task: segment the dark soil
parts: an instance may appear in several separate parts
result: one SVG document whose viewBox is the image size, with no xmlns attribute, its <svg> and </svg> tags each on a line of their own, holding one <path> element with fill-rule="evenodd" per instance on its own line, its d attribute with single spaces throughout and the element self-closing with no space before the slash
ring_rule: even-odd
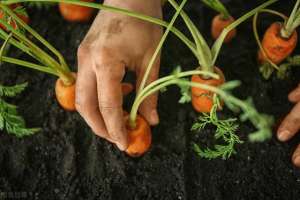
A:
<svg viewBox="0 0 300 200">
<path fill-rule="evenodd" d="M 31 137 L 19 139 L 4 132 L 0 133 L 0 199 L 32 199 L 53 200 L 72 199 L 76 200 L 85 199 L 121 200 L 131 199 L 236 199 L 289 199 L 300 199 L 300 170 L 293 167 L 290 161 L 291 154 L 300 140 L 297 136 L 288 143 L 279 143 L 275 137 L 269 141 L 255 144 L 247 142 L 247 134 L 255 129 L 248 123 L 241 123 L 238 133 L 245 143 L 237 146 L 237 154 L 227 160 L 217 159 L 209 161 L 198 157 L 190 148 L 191 142 L 204 141 L 201 137 L 191 133 L 190 128 L 197 116 L 190 105 L 178 105 L 179 93 L 175 87 L 160 95 L 159 108 L 161 124 L 153 128 L 153 144 L 150 151 L 142 157 L 134 159 L 117 150 L 114 146 L 94 135 L 78 113 L 66 112 L 59 107 L 54 97 L 54 89 L 55 77 L 5 64 L 1 67 L 0 82 L 8 85 L 28 81 L 29 87 L 22 95 L 10 101 L 17 104 L 29 127 L 41 127 L 43 131 Z M 289 79 L 279 80 L 273 77 L 268 81 L 262 79 L 257 68 L 256 57 L 257 48 L 251 30 L 251 21 L 239 26 L 238 37 L 230 44 L 224 46 L 217 64 L 224 70 L 227 80 L 239 79 L 244 84 L 234 93 L 242 98 L 252 96 L 259 111 L 273 115 L 278 122 L 292 108 L 292 104 L 287 101 L 287 94 L 299 83 L 300 69 L 294 68 Z M 47 11 L 43 10 L 39 11 L 30 10 L 32 26 L 62 52 L 71 66 L 76 72 L 76 50 L 87 31 L 90 25 L 68 23 L 62 20 L 55 7 Z M 197 66 L 196 61 L 188 50 L 174 36 L 170 36 L 163 52 L 161 72 L 162 76 L 170 73 L 175 66 L 180 65 L 185 69 L 191 69 Z M 202 8 L 199 0 L 189 1 L 186 10 L 209 39 L 209 23 L 215 13 L 206 8 Z M 234 16 L 238 16 L 258 4 L 258 1 L 232 0 L 226 4 Z M 287 14 L 291 10 L 293 1 L 281 1 L 272 7 Z M 276 18 L 264 17 L 259 30 L 263 31 Z M 171 9 L 166 7 L 166 19 L 170 19 Z M 207 129 L 200 134 L 213 134 L 212 129 Z M 27 58 L 16 50 L 14 56 Z M 232 112 L 224 111 L 222 115 L 233 116 Z M 183 22 L 178 22 L 177 27 L 184 28 Z M 126 106 L 130 105 L 132 97 L 127 99 Z"/>
</svg>

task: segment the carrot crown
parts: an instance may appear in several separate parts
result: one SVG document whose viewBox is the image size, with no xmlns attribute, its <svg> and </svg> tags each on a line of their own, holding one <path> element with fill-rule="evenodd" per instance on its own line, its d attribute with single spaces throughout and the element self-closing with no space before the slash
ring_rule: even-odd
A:
<svg viewBox="0 0 300 200">
<path fill-rule="evenodd" d="M 285 38 L 290 38 L 290 37 L 294 31 L 300 24 L 300 0 L 297 0 L 296 4 L 295 4 L 293 9 L 288 19 L 287 21 L 286 19 L 284 26 L 281 30 L 281 36 Z"/>
</svg>

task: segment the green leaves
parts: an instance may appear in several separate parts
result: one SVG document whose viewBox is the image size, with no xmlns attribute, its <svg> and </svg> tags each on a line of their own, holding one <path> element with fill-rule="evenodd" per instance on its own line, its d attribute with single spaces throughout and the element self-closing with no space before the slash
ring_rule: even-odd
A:
<svg viewBox="0 0 300 200">
<path fill-rule="evenodd" d="M 5 130 L 8 132 L 7 133 L 15 135 L 15 136 L 20 137 L 32 135 L 38 131 L 40 130 L 36 128 L 26 128 L 25 122 L 23 118 L 19 115 L 17 111 L 17 107 L 4 101 L 3 97 L 14 97 L 20 93 L 26 88 L 27 84 L 28 83 L 23 83 L 25 84 L 21 84 L 9 87 L 0 85 L 0 130 Z"/>
<path fill-rule="evenodd" d="M 181 94 L 181 99 L 180 97 L 179 103 L 181 103 L 182 104 L 191 102 L 191 91 L 190 86 L 186 85 L 179 85 Z M 188 81 L 188 79 L 181 78 L 183 79 L 181 80 L 184 80 Z"/>
<path fill-rule="evenodd" d="M 2 13 L 3 17 L 1 19 L 0 24 L 5 27 L 9 26 L 16 30 L 17 31 L 24 34 L 25 32 L 25 30 L 20 26 L 19 25 L 14 19 L 2 10 L 0 9 Z M 20 17 L 20 16 L 28 18 L 28 15 L 26 10 L 23 6 L 17 5 L 16 7 L 12 9 L 13 12 Z M 4 22 L 6 23 L 3 23 Z"/>
<path fill-rule="evenodd" d="M 57 3 L 51 2 L 26 2 L 26 5 L 29 7 L 34 7 L 40 10 L 41 9 L 48 9 L 56 4 Z"/>
<path fill-rule="evenodd" d="M 283 37 L 289 38 L 297 27 L 300 25 L 300 0 L 297 0 L 293 9 L 290 16 L 285 24 L 284 29 L 282 29 L 281 33 Z"/>
<path fill-rule="evenodd" d="M 209 115 L 205 113 L 203 113 L 193 125 L 191 129 L 193 131 L 200 131 L 204 129 L 209 125 L 212 125 L 216 127 L 216 131 L 213 137 L 217 140 L 222 139 L 224 142 L 224 144 L 217 144 L 212 148 L 201 149 L 196 143 L 193 143 L 192 147 L 197 154 L 201 157 L 205 158 L 210 159 L 221 157 L 224 159 L 228 159 L 232 154 L 236 153 L 234 148 L 236 144 L 240 144 L 243 143 L 235 133 L 239 127 L 236 123 L 238 119 L 232 118 L 227 119 L 223 120 L 220 120 L 217 115 L 217 109 L 220 103 L 216 102 L 213 107 Z"/>
<path fill-rule="evenodd" d="M 285 79 L 289 76 L 289 72 L 291 68 L 297 66 L 299 67 L 300 65 L 300 55 L 294 55 L 296 56 L 291 56 L 286 59 L 286 62 L 279 65 L 277 71 L 276 69 L 276 74 L 279 79 Z M 263 77 L 267 80 L 269 79 L 275 70 L 275 69 L 270 62 L 265 62 L 264 64 L 260 65 L 260 71 Z"/>
<path fill-rule="evenodd" d="M 4 86 L 0 85 L 0 97 L 14 97 L 19 94 L 26 88 L 28 84 L 26 83 L 22 83 L 24 84 L 20 84 L 13 86 Z"/>
</svg>

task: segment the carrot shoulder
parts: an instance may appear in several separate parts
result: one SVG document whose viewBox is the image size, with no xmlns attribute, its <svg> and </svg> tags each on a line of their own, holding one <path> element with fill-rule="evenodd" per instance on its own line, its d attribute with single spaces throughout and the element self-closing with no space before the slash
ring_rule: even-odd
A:
<svg viewBox="0 0 300 200">
<path fill-rule="evenodd" d="M 264 35 L 262 42 L 262 46 L 265 52 L 266 56 L 266 58 L 261 50 L 259 50 L 258 57 L 259 61 L 263 63 L 267 61 L 267 58 L 271 60 L 273 63 L 278 64 L 280 63 L 290 55 L 294 50 L 297 44 L 298 37 L 297 34 L 296 29 L 293 33 L 290 38 L 283 38 L 280 33 L 281 27 L 282 29 L 282 24 L 277 22 L 275 22 L 267 29 Z"/>
<path fill-rule="evenodd" d="M 152 139 L 151 129 L 147 121 L 142 117 L 138 115 L 136 121 L 136 126 L 133 130 L 131 127 L 127 126 L 128 138 L 128 143 L 129 143 L 128 147 L 125 152 L 130 156 L 133 157 L 138 157 L 142 155 L 148 151 L 151 145 Z M 128 124 L 128 116 L 129 115 L 125 116 L 126 122 L 124 123 Z"/>
<path fill-rule="evenodd" d="M 191 89 L 192 95 L 192 104 L 194 109 L 199 112 L 203 112 L 208 113 L 210 112 L 212 108 L 214 103 L 213 100 L 214 93 L 210 91 L 200 88 L 196 87 L 192 87 Z M 191 79 L 192 82 L 204 84 L 217 87 L 225 82 L 225 78 L 223 73 L 222 72 L 219 68 L 215 67 L 215 72 L 221 77 L 218 79 L 205 79 L 198 75 L 193 75 Z"/>
<path fill-rule="evenodd" d="M 74 111 L 76 110 L 75 105 L 75 97 L 76 83 L 73 84 L 68 86 L 69 85 L 65 85 L 63 81 L 59 78 L 56 82 L 55 89 L 56 98 L 61 107 L 68 111 Z M 74 77 L 76 77 L 76 75 L 74 72 Z"/>
</svg>

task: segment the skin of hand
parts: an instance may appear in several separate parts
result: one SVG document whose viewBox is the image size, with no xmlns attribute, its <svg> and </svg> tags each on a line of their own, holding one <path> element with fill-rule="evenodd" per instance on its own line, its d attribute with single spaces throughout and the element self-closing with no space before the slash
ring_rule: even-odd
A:
<svg viewBox="0 0 300 200">
<path fill-rule="evenodd" d="M 289 94 L 289 97 L 288 97 L 291 102 L 296 103 L 296 104 L 289 114 L 286 117 L 278 129 L 277 134 L 278 139 L 283 142 L 289 140 L 299 132 L 300 128 L 300 83 L 297 88 Z M 295 166 L 300 167 L 300 143 L 292 155 L 292 162 L 293 162 Z"/>
<path fill-rule="evenodd" d="M 136 84 L 137 89 L 142 80 L 145 70 L 162 36 L 162 27 L 128 16 L 107 11 L 100 11 L 83 41 L 78 48 L 78 73 L 76 85 L 76 109 L 81 115 L 92 129 L 95 134 L 117 145 L 120 150 L 126 150 L 128 145 L 127 136 L 122 109 L 123 99 L 121 87 L 121 82 L 125 73 L 125 68 L 135 71 L 137 79 Z M 103 4 L 133 11 L 157 18 L 162 18 L 162 11 L 161 0 L 151 0 L 147 1 L 135 0 L 106 0 Z M 159 123 L 159 118 L 157 112 L 157 94 L 147 97 L 141 105 L 138 112 L 148 121 L 150 125 L 155 125 Z M 157 58 L 148 78 L 147 84 L 157 79 L 160 65 L 160 58 Z"/>
</svg>

